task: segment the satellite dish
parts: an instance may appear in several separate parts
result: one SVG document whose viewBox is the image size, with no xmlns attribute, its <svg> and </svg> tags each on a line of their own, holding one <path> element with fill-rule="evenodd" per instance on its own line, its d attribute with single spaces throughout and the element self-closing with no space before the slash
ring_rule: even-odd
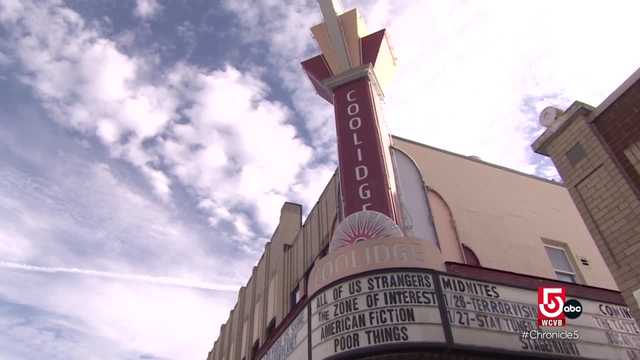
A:
<svg viewBox="0 0 640 360">
<path fill-rule="evenodd" d="M 539 117 L 539 122 L 542 126 L 547 127 L 547 128 L 551 126 L 560 115 L 562 111 L 559 109 L 551 106 L 544 108 Z"/>
<path fill-rule="evenodd" d="M 381 213 L 374 211 L 365 210 L 351 214 L 338 225 L 329 246 L 329 252 L 339 248 L 356 244 L 357 242 L 390 237 L 402 237 L 403 233 L 397 224 L 389 217 Z"/>
</svg>

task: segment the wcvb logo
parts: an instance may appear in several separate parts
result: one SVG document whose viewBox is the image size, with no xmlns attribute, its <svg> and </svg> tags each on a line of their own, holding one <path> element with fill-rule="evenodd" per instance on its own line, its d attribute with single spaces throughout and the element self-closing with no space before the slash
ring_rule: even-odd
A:
<svg viewBox="0 0 640 360">
<path fill-rule="evenodd" d="M 538 308 L 537 325 L 545 327 L 558 327 L 566 325 L 566 318 L 573 319 L 578 318 L 582 312 L 582 307 L 579 301 L 574 299 L 566 300 L 566 292 L 564 288 L 540 287 L 542 288 L 538 288 Z"/>
</svg>

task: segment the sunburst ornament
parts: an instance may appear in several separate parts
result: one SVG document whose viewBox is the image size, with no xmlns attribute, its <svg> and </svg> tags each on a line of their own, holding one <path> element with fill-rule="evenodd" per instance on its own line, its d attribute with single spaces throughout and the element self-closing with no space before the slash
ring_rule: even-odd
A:
<svg viewBox="0 0 640 360">
<path fill-rule="evenodd" d="M 329 245 L 329 252 L 339 248 L 356 244 L 357 242 L 390 237 L 402 237 L 403 233 L 398 225 L 390 218 L 379 212 L 367 210 L 354 213 L 345 218 L 338 226 Z"/>
</svg>

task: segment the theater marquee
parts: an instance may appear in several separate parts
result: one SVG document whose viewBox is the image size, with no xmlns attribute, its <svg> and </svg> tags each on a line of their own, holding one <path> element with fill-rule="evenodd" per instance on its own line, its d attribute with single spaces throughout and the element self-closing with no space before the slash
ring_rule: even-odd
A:
<svg viewBox="0 0 640 360">
<path fill-rule="evenodd" d="M 372 351 L 377 347 L 393 344 L 445 342 L 434 281 L 431 274 L 425 271 L 395 271 L 351 278 L 318 293 L 311 301 L 311 335 L 312 357 L 316 359 L 324 359 L 334 355 L 356 350 L 365 349 Z"/>
<path fill-rule="evenodd" d="M 544 328 L 546 332 L 560 332 L 578 334 L 578 339 L 545 339 L 535 332 L 537 311 L 537 295 L 536 291 L 471 280 L 453 276 L 439 275 L 454 344 L 541 354 L 557 355 L 576 358 L 603 359 L 640 359 L 640 330 L 631 315 L 627 307 L 580 298 L 576 298 L 583 306 L 582 315 L 576 319 L 567 319 L 567 326 L 555 329 Z"/>
<path fill-rule="evenodd" d="M 640 359 L 640 329 L 625 306 L 567 295 L 581 302 L 583 309 L 581 316 L 576 319 L 568 319 L 566 326 L 554 330 L 538 328 L 536 324 L 537 310 L 537 292 L 533 290 L 464 278 L 426 269 L 396 269 L 376 270 L 350 275 L 312 292 L 305 309 L 300 313 L 263 357 L 270 360 L 301 359 L 345 359 L 361 354 L 373 354 L 393 348 L 423 350 L 446 347 L 484 351 L 488 353 L 504 352 L 555 359 L 559 357 L 570 359 Z M 522 335 L 531 331 L 560 331 L 579 334 L 579 339 L 546 339 Z"/>
</svg>

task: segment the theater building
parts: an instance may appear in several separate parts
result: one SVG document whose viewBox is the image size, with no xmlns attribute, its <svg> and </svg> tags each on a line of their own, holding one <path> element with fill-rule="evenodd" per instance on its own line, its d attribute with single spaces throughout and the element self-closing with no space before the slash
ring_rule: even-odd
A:
<svg viewBox="0 0 640 360">
<path fill-rule="evenodd" d="M 301 63 L 318 94 L 335 108 L 339 167 L 303 222 L 301 205 L 286 202 L 281 209 L 279 224 L 245 286 L 240 289 L 236 303 L 206 359 L 210 360 L 407 359 L 640 359 L 640 331 L 603 258 L 565 185 L 485 162 L 474 156 L 464 156 L 386 134 L 380 114 L 380 102 L 396 61 L 384 30 L 369 33 L 355 8 L 344 12 L 336 0 L 318 0 L 325 21 L 311 29 L 322 53 Z"/>
<path fill-rule="evenodd" d="M 585 308 L 575 327 L 591 339 L 574 343 L 584 358 L 611 359 L 636 359 L 640 354 L 638 329 L 631 317 L 604 261 L 573 203 L 567 188 L 561 184 L 407 140 L 393 137 L 393 148 L 401 162 L 400 183 L 407 174 L 407 197 L 428 204 L 429 212 L 408 222 L 405 232 L 421 239 L 421 224 L 432 223 L 436 229 L 437 245 L 424 243 L 422 253 L 413 250 L 412 244 L 374 244 L 370 249 L 370 262 L 349 255 L 335 260 L 333 271 L 349 272 L 348 266 L 362 268 L 362 276 L 344 277 L 362 279 L 376 273 L 376 261 L 398 261 L 398 270 L 428 268 L 401 264 L 403 258 L 420 263 L 421 259 L 443 279 L 460 279 L 497 290 L 477 293 L 449 285 L 441 290 L 444 296 L 471 301 L 498 299 L 505 304 L 524 304 L 530 313 L 505 314 L 499 309 L 476 308 L 473 302 L 460 312 L 453 306 L 448 310 L 454 318 L 450 320 L 436 309 L 427 305 L 414 307 L 409 325 L 426 327 L 423 332 L 410 333 L 407 341 L 390 339 L 374 348 L 359 344 L 363 354 L 388 353 L 397 354 L 408 347 L 418 342 L 412 354 L 453 352 L 466 348 L 476 355 L 478 348 L 495 355 L 500 349 L 521 352 L 513 358 L 526 358 L 528 353 L 557 358 L 553 347 L 520 342 L 522 329 L 535 326 L 536 291 L 538 286 L 547 285 L 566 287 L 568 297 L 577 297 Z M 240 289 L 237 302 L 212 349 L 207 360 L 276 359 L 323 359 L 340 349 L 318 350 L 321 356 L 308 356 L 325 343 L 313 333 L 309 344 L 309 309 L 315 310 L 318 294 L 332 294 L 332 282 L 312 294 L 310 273 L 327 258 L 327 250 L 339 217 L 339 186 L 334 175 L 303 223 L 301 206 L 289 202 L 283 205 L 278 226 L 246 285 Z M 449 321 L 451 346 L 447 345 L 443 320 Z M 479 319 L 495 319 L 496 324 L 481 323 Z M 342 282 L 344 291 L 349 291 L 349 280 Z M 414 325 L 425 320 L 434 324 Z M 384 274 L 398 272 L 390 267 Z M 477 320 L 467 323 L 466 315 Z M 424 291 L 435 293 L 434 286 Z M 331 295 L 325 300 L 331 304 Z M 573 350 L 558 347 L 566 352 Z"/>
</svg>

